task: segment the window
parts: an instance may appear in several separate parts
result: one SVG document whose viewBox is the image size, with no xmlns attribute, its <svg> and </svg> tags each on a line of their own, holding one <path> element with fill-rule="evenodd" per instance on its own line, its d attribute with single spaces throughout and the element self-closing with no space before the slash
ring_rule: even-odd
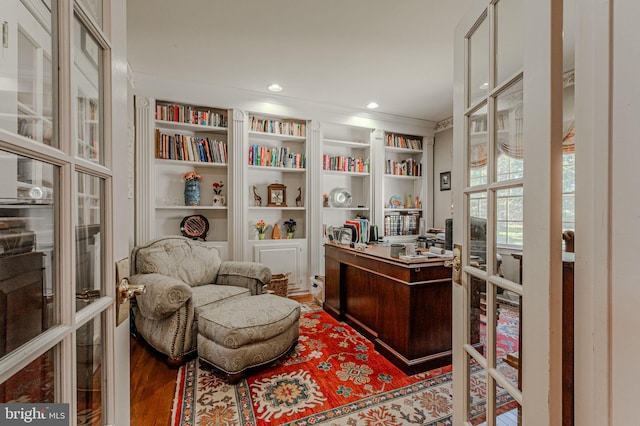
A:
<svg viewBox="0 0 640 426">
<path fill-rule="evenodd" d="M 500 191 L 496 194 L 497 210 L 497 246 L 511 246 L 522 247 L 523 200 L 522 195 L 522 188 L 515 188 Z M 563 230 L 575 230 L 575 152 L 563 154 L 563 207 L 562 226 Z M 500 155 L 506 159 L 497 161 L 504 166 L 497 171 L 510 179 L 522 177 L 522 161 L 510 159 L 507 155 Z M 487 208 L 486 193 L 480 193 L 470 199 L 470 215 L 474 217 L 486 218 Z M 487 171 L 486 167 L 470 170 L 470 179 L 472 184 L 481 182 L 485 180 Z"/>
<path fill-rule="evenodd" d="M 562 226 L 563 230 L 575 230 L 575 152 L 563 154 L 563 187 L 562 191 L 563 195 L 563 205 Z"/>
</svg>

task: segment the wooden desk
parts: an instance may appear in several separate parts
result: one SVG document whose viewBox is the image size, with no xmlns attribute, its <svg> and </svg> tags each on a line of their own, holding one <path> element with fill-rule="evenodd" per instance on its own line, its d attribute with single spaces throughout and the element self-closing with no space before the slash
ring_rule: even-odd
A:
<svg viewBox="0 0 640 426">
<path fill-rule="evenodd" d="M 451 269 L 444 266 L 444 260 L 439 257 L 408 261 L 389 257 L 390 247 L 370 246 L 364 251 L 328 243 L 325 247 L 325 296 L 324 309 L 337 319 L 344 320 L 373 341 L 377 350 L 407 374 L 412 374 L 451 364 L 451 320 L 452 314 Z"/>
</svg>

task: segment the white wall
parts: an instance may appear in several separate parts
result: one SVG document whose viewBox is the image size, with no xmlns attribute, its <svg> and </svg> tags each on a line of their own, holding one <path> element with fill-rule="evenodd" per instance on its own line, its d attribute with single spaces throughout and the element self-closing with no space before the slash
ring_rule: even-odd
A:
<svg viewBox="0 0 640 426">
<path fill-rule="evenodd" d="M 435 134 L 434 158 L 433 167 L 433 192 L 434 196 L 433 203 L 433 226 L 439 228 L 445 228 L 445 219 L 453 218 L 452 197 L 452 191 L 440 191 L 440 173 L 444 172 L 451 171 L 452 167 L 453 143 L 453 128 L 449 128 Z"/>
</svg>

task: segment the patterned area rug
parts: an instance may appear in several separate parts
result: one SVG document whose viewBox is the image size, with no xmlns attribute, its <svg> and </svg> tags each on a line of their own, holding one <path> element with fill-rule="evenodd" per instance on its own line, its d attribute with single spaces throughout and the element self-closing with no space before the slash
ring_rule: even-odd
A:
<svg viewBox="0 0 640 426">
<path fill-rule="evenodd" d="M 250 375 L 235 385 L 226 384 L 218 373 L 207 364 L 193 359 L 179 370 L 171 426 L 220 425 L 309 425 L 323 424 L 356 426 L 361 425 L 451 425 L 451 366 L 408 377 L 374 350 L 373 344 L 347 325 L 338 322 L 323 311 L 304 312 L 300 319 L 300 339 L 294 350 L 277 362 Z M 482 371 L 477 367 L 471 376 L 474 384 L 472 410 L 480 416 L 484 411 L 484 399 L 486 392 Z M 499 394 L 501 406 L 506 409 L 513 403 L 502 390 Z"/>
</svg>

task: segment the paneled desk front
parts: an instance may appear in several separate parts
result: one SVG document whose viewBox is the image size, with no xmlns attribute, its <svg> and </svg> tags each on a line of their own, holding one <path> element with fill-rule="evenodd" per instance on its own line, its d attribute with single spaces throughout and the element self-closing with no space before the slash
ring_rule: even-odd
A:
<svg viewBox="0 0 640 426">
<path fill-rule="evenodd" d="M 432 258 L 405 260 L 390 258 L 390 247 L 372 245 L 363 250 L 328 243 L 325 247 L 325 301 L 322 308 L 334 317 L 347 322 L 373 342 L 377 350 L 407 374 L 414 374 L 447 365 L 451 363 L 451 320 L 452 314 L 451 269 L 444 266 L 444 258 Z"/>
</svg>

